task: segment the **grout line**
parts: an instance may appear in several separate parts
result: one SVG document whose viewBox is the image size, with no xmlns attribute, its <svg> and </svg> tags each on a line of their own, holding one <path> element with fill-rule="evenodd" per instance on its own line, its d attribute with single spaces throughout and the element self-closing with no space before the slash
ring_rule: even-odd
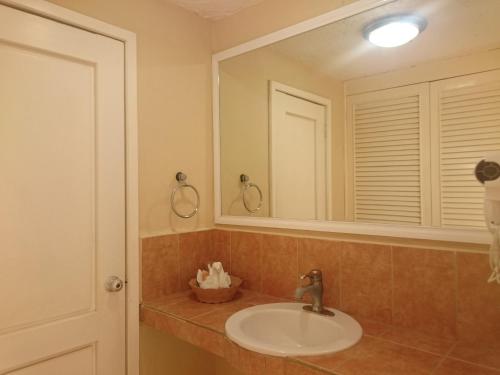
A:
<svg viewBox="0 0 500 375">
<path fill-rule="evenodd" d="M 219 312 L 224 310 L 224 307 L 216 307 L 214 308 L 209 310 L 189 317 L 187 318 L 172 313 L 164 312 L 177 317 L 180 319 L 183 319 L 190 322 L 196 323 L 201 326 L 205 328 L 211 328 L 207 325 L 203 325 L 202 323 L 198 323 L 193 320 L 215 313 L 219 313 Z"/>
<path fill-rule="evenodd" d="M 143 300 L 143 295 L 144 281 L 143 283 L 144 277 L 143 267 L 144 263 L 143 261 L 144 251 L 144 246 L 143 241 L 141 238 L 139 241 L 139 262 L 138 260 L 139 276 L 138 284 L 139 290 L 139 303 L 142 304 Z M 127 277 L 128 279 L 128 274 Z"/>
<path fill-rule="evenodd" d="M 394 248 L 391 244 L 390 248 L 390 252 L 391 256 L 390 255 L 391 261 L 391 265 L 390 263 L 391 269 L 391 325 L 395 324 L 394 323 L 395 307 L 395 301 L 394 296 L 395 292 L 394 271 Z"/>
<path fill-rule="evenodd" d="M 446 356 L 445 360 L 446 359 L 449 359 L 455 361 L 464 363 L 477 367 L 494 371 L 499 374 L 500 374 L 500 370 L 498 367 L 494 367 L 482 364 L 475 362 L 473 362 L 466 360 L 453 357 Z"/>
<path fill-rule="evenodd" d="M 198 315 L 194 317 L 187 318 L 179 316 L 175 314 L 157 309 L 149 307 L 145 308 L 148 309 L 153 312 L 157 314 L 163 315 L 180 322 L 184 322 L 185 323 L 194 325 L 200 328 L 208 330 L 223 336 L 225 337 L 225 334 L 211 327 L 198 323 L 197 322 L 192 320 L 196 317 L 201 316 L 199 315 Z M 176 334 L 172 334 L 174 336 L 181 339 L 182 340 L 181 336 Z M 213 310 L 210 312 L 215 312 L 218 310 Z M 204 313 L 200 315 L 205 315 L 205 313 Z M 160 330 L 162 329 L 158 328 L 156 328 Z"/>
<path fill-rule="evenodd" d="M 343 280 L 342 276 L 343 272 L 343 263 L 342 259 L 343 259 L 344 242 L 341 242 L 339 246 L 340 251 L 339 252 L 339 264 L 338 268 L 339 276 L 338 275 L 339 281 L 339 296 L 338 307 L 342 309 L 343 303 Z"/>
<path fill-rule="evenodd" d="M 259 283 L 259 287 L 258 292 L 263 293 L 263 280 L 262 267 L 263 249 L 263 245 L 264 235 L 260 233 L 258 243 L 259 248 L 258 253 L 259 254 L 258 259 L 258 263 Z"/>
<path fill-rule="evenodd" d="M 228 242 L 229 260 L 228 258 L 229 266 L 229 273 L 232 274 L 232 233 L 230 232 L 228 232 Z"/>
<path fill-rule="evenodd" d="M 458 333 L 459 329 L 458 329 L 459 297 L 458 272 L 459 272 L 458 267 L 458 254 L 455 250 L 454 255 L 454 288 L 455 315 L 455 332 L 455 336 L 458 340 Z"/>
<path fill-rule="evenodd" d="M 177 239 L 177 245 L 178 271 L 178 283 L 179 291 L 182 290 L 182 278 L 181 274 L 182 272 L 181 261 L 182 256 L 181 258 L 180 239 L 180 237 L 177 233 L 176 235 Z"/>
<path fill-rule="evenodd" d="M 296 259 L 297 273 L 295 277 L 296 279 L 296 288 L 300 287 L 300 282 L 299 284 L 300 276 L 300 263 L 299 256 L 300 258 L 299 249 L 299 238 L 295 239 L 296 247 Z"/>
<path fill-rule="evenodd" d="M 300 357 L 289 357 L 284 360 L 287 360 L 300 366 L 319 371 L 323 374 L 334 375 L 342 375 L 338 370 L 330 369 L 317 364 L 312 362 L 308 362 L 308 361 Z M 348 358 L 346 359 L 341 361 L 340 364 L 342 364 L 346 362 L 352 358 Z M 308 357 L 303 357 L 306 358 Z"/>
<path fill-rule="evenodd" d="M 449 358 L 450 355 L 457 345 L 457 342 L 454 342 L 454 343 L 450 348 L 444 355 L 444 358 Z"/>
<path fill-rule="evenodd" d="M 238 232 L 262 234 L 282 236 L 297 238 L 314 239 L 335 242 L 347 242 L 355 244 L 382 245 L 417 249 L 418 250 L 457 251 L 465 253 L 488 254 L 487 244 L 478 244 L 449 241 L 445 241 L 405 238 L 400 238 L 401 242 L 389 240 L 395 237 L 388 237 L 388 241 L 380 240 L 380 236 L 368 235 L 353 235 L 353 237 L 331 237 L 327 234 L 340 234 L 335 232 L 314 231 L 310 234 L 295 232 L 309 232 L 306 230 L 299 230 L 291 229 L 280 231 L 280 228 L 260 227 L 257 229 L 248 229 L 248 227 L 239 228 L 225 227 L 225 223 L 213 228 L 233 232 Z M 376 237 L 373 239 L 359 239 L 359 236 Z M 449 246 L 442 245 L 442 242 L 454 244 Z M 471 249 L 471 246 L 476 246 L 476 249 Z M 463 245 L 471 245 L 466 247 Z M 321 236 L 325 234 L 328 236 Z"/>
<path fill-rule="evenodd" d="M 409 344 L 399 342 L 399 341 L 388 338 L 383 335 L 389 331 L 385 331 L 380 335 L 375 336 L 366 334 L 366 336 L 368 336 L 374 339 L 375 339 L 387 342 L 403 347 L 412 349 L 417 351 L 426 353 L 443 359 L 447 358 L 449 352 L 455 347 L 456 343 L 454 342 L 448 350 L 444 354 L 440 354 L 429 350 L 423 349 L 420 347 Z"/>
<path fill-rule="evenodd" d="M 441 366 L 444 361 L 446 360 L 446 356 L 442 355 L 439 355 L 439 359 L 434 367 L 430 370 L 429 375 L 431 375 L 435 373 Z M 437 356 L 436 353 L 432 353 L 427 351 L 424 351 L 420 350 L 420 351 Z M 416 348 L 408 347 L 409 348 L 415 349 Z"/>
</svg>

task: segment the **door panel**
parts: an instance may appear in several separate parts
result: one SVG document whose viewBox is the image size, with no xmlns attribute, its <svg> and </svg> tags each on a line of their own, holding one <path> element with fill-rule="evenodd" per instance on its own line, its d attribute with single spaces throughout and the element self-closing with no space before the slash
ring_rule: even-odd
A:
<svg viewBox="0 0 500 375">
<path fill-rule="evenodd" d="M 301 219 L 305 220 L 310 219 L 325 220 L 327 216 L 326 197 L 326 110 L 324 106 L 275 90 L 272 94 L 271 178 L 272 200 L 271 204 L 273 217 Z"/>
<path fill-rule="evenodd" d="M 94 67 L 87 64 L 55 57 L 40 51 L 28 51 L 17 46 L 0 45 L 0 59 L 2 66 L 0 77 L 3 87 L 0 93 L 2 112 L 0 167 L 3 182 L 0 187 L 0 200 L 3 216 L 11 218 L 2 223 L 2 252 L 5 259 L 2 263 L 1 284 L 11 286 L 5 290 L 10 303 L 0 310 L 0 332 L 33 325 L 95 309 L 95 200 L 94 119 L 90 116 L 94 111 Z M 60 80 L 56 89 L 47 90 L 55 76 Z M 55 263 L 65 267 L 51 267 Z"/>
<path fill-rule="evenodd" d="M 52 375 L 57 374 L 86 375 L 95 375 L 95 346 L 90 346 L 72 352 L 60 355 L 42 362 L 33 364 L 27 367 L 11 372 L 12 375 Z"/>
<path fill-rule="evenodd" d="M 125 278 L 124 101 L 124 48 L 120 42 L 0 5 L 0 171 L 0 254 L 0 294 L 7 302 L 0 310 L 0 373 L 29 374 L 59 373 L 116 375 L 125 373 L 125 292 L 109 293 L 104 290 L 104 281 L 110 274 Z"/>
</svg>

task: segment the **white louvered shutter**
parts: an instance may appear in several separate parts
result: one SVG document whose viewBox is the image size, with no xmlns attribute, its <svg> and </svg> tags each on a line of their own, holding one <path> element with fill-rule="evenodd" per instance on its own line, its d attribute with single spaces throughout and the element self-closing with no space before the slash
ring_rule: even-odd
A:
<svg viewBox="0 0 500 375">
<path fill-rule="evenodd" d="M 431 101 L 433 149 L 433 180 L 438 182 L 433 193 L 434 208 L 433 225 L 444 227 L 482 228 L 485 226 L 483 210 L 484 188 L 477 181 L 473 173 L 476 163 L 483 158 L 488 151 L 500 151 L 500 71 L 494 71 L 438 81 L 431 84 Z"/>
<path fill-rule="evenodd" d="M 429 106 L 429 84 L 420 84 L 349 96 L 347 100 L 347 115 L 346 134 L 347 138 L 346 157 L 347 161 L 346 172 L 347 187 L 346 208 L 347 218 L 354 221 L 419 225 L 430 225 L 431 218 L 430 195 Z"/>
</svg>

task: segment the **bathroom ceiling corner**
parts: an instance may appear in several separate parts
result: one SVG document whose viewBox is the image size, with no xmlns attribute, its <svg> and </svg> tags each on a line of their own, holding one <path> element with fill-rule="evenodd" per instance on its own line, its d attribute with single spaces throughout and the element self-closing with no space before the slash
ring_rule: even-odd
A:
<svg viewBox="0 0 500 375">
<path fill-rule="evenodd" d="M 168 0 L 171 2 L 183 8 L 196 13 L 202 17 L 213 20 L 219 20 L 225 17 L 235 14 L 244 9 L 260 3 L 265 0 Z"/>
</svg>

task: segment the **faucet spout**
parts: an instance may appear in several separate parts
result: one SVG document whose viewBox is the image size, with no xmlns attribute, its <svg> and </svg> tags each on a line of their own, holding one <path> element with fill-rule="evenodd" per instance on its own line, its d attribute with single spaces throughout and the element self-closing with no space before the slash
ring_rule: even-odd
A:
<svg viewBox="0 0 500 375">
<path fill-rule="evenodd" d="M 312 284 L 307 286 L 297 288 L 295 292 L 295 298 L 299 300 L 300 300 L 303 298 L 304 294 L 311 292 L 314 287 Z"/>
<path fill-rule="evenodd" d="M 309 293 L 312 298 L 312 305 L 308 305 L 304 306 L 304 310 L 310 311 L 321 314 L 326 315 L 335 315 L 330 310 L 324 309 L 323 304 L 323 292 L 322 275 L 321 270 L 311 270 L 308 274 L 302 275 L 300 279 L 309 278 L 311 282 L 309 285 L 297 288 L 295 292 L 295 297 L 299 300 L 303 298 L 304 294 Z"/>
</svg>

